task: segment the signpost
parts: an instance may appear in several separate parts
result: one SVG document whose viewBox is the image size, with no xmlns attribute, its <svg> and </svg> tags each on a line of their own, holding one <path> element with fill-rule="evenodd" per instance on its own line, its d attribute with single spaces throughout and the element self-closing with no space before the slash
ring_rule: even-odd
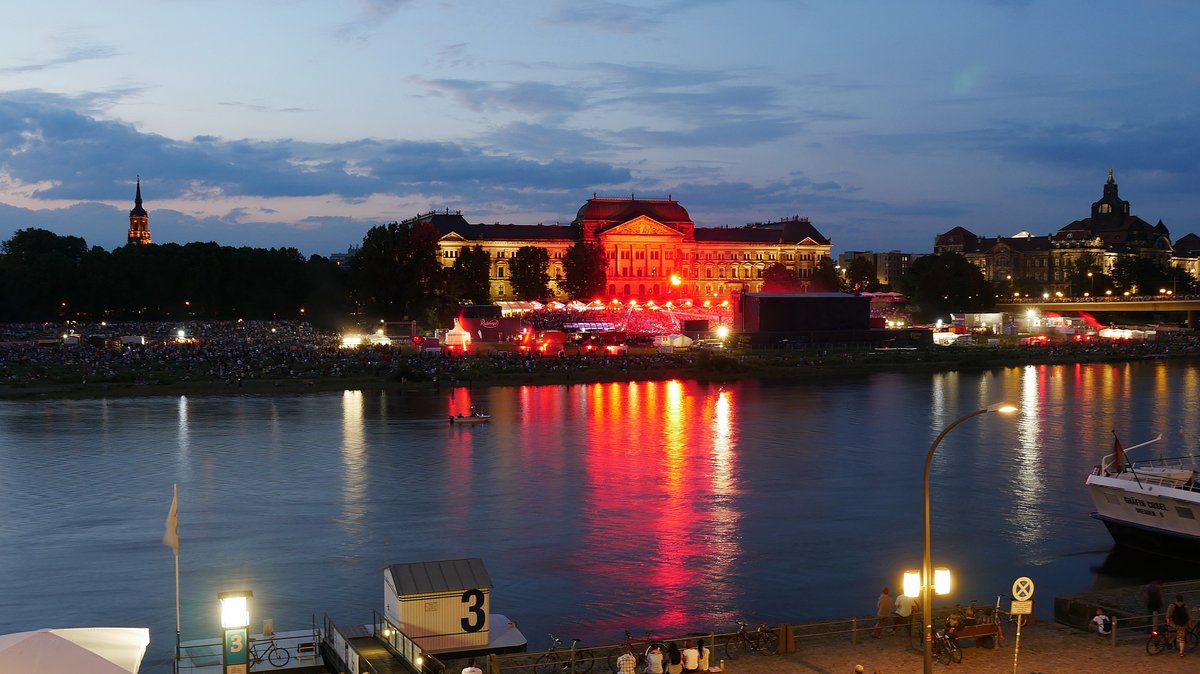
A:
<svg viewBox="0 0 1200 674">
<path fill-rule="evenodd" d="M 1014 599 L 1011 605 L 1010 613 L 1017 617 L 1016 637 L 1014 649 L 1014 658 L 1013 673 L 1017 674 L 1021 626 L 1024 621 L 1023 616 L 1032 614 L 1032 597 L 1034 593 L 1034 583 L 1029 577 L 1021 577 L 1015 580 L 1012 587 L 1012 595 Z"/>
</svg>

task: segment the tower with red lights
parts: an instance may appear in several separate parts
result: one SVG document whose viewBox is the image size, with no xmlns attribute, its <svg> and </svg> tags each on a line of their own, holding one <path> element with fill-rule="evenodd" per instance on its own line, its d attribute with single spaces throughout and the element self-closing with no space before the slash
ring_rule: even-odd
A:
<svg viewBox="0 0 1200 674">
<path fill-rule="evenodd" d="M 134 207 L 130 212 L 129 217 L 130 221 L 127 244 L 147 245 L 152 243 L 150 231 L 148 227 L 148 214 L 143 205 L 140 187 L 140 176 L 138 176 Z"/>
</svg>

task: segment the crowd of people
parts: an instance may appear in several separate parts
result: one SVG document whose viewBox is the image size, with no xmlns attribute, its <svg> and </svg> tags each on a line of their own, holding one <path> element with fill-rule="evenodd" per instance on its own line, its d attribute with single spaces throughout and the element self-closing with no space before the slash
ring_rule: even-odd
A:
<svg viewBox="0 0 1200 674">
<path fill-rule="evenodd" d="M 143 323 L 0 324 L 0 384 L 17 387 L 50 384 L 222 382 L 235 387 L 249 380 L 314 380 L 334 378 L 384 378 L 398 382 L 468 383 L 516 375 L 529 379 L 582 380 L 598 373 L 608 378 L 687 376 L 701 361 L 706 375 L 731 375 L 760 368 L 884 363 L 885 354 L 847 351 L 831 355 L 825 347 L 797 352 L 767 349 L 754 352 L 704 353 L 698 350 L 660 350 L 647 346 L 617 357 L 523 357 L 503 345 L 480 349 L 478 354 L 456 359 L 411 344 L 365 344 L 357 348 L 344 348 L 339 333 L 318 329 L 304 321 L 238 321 Z M 1070 341 L 993 350 L 999 359 L 1056 361 L 1156 357 L 1200 351 L 1200 340 L 1188 332 L 1161 333 L 1156 340 L 1106 340 Z M 585 317 L 590 323 L 607 318 L 626 320 L 620 327 L 629 330 L 628 315 L 658 317 L 670 315 L 665 312 L 627 312 L 622 314 L 573 316 L 567 311 L 541 313 L 530 320 L 568 322 Z M 966 351 L 889 351 L 887 358 L 930 362 Z"/>
</svg>

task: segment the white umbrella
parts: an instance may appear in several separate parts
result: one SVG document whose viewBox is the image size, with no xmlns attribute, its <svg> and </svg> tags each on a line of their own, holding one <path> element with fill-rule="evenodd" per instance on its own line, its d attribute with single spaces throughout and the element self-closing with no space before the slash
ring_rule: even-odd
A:
<svg viewBox="0 0 1200 674">
<path fill-rule="evenodd" d="M 35 672 L 39 674 L 74 674 L 85 672 L 92 674 L 137 674 L 149 641 L 149 628 L 69 628 L 44 630 L 0 635 L 0 672 Z"/>
</svg>

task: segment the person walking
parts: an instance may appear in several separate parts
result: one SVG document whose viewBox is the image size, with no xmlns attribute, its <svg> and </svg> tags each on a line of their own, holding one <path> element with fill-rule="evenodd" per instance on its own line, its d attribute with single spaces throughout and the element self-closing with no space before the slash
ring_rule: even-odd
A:
<svg viewBox="0 0 1200 674">
<path fill-rule="evenodd" d="M 888 587 L 885 586 L 877 600 L 877 621 L 871 636 L 877 639 L 881 638 L 881 633 L 887 622 L 893 606 Z"/>
<path fill-rule="evenodd" d="M 1177 594 L 1175 602 L 1169 607 L 1166 618 L 1168 625 L 1175 630 L 1179 654 L 1180 658 L 1185 655 L 1185 645 L 1188 627 L 1190 622 L 1190 612 L 1184 601 L 1183 594 Z"/>
<path fill-rule="evenodd" d="M 1162 582 L 1160 579 L 1154 579 L 1145 587 L 1146 605 L 1147 615 L 1152 616 L 1152 629 L 1157 630 L 1159 615 L 1163 609 Z"/>
</svg>

